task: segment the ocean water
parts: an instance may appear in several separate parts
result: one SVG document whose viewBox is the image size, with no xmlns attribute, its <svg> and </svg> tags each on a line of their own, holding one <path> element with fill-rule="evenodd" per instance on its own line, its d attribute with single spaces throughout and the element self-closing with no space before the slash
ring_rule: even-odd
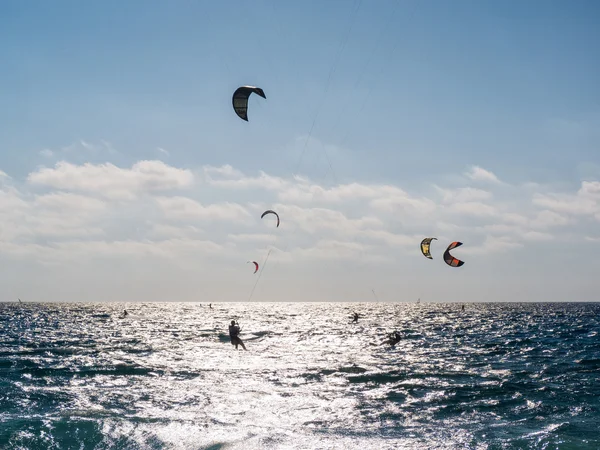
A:
<svg viewBox="0 0 600 450">
<path fill-rule="evenodd" d="M 459 304 L 353 303 L 227 303 L 214 305 L 187 303 L 72 303 L 66 304 L 0 303 L 0 449 L 387 449 L 600 449 L 600 304 L 565 303 L 499 304 Z M 231 319 L 238 319 L 248 351 L 236 350 L 230 343 L 226 329 Z M 380 344 L 388 332 L 399 330 L 404 338 L 393 348 Z M 362 314 L 357 324 L 350 323 L 353 310 Z M 131 315 L 120 319 L 124 307 Z"/>
</svg>

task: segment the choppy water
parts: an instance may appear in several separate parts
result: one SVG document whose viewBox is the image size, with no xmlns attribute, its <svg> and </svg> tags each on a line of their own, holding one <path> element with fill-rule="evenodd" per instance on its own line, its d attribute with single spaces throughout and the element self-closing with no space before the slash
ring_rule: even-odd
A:
<svg viewBox="0 0 600 450">
<path fill-rule="evenodd" d="M 211 310 L 199 304 L 26 304 L 0 304 L 0 449 L 151 449 L 288 448 L 321 449 L 473 448 L 482 449 L 551 448 L 600 448 L 600 304 L 468 304 L 462 313 L 458 304 L 314 304 L 218 304 Z M 232 317 L 239 320 L 248 351 L 235 350 L 228 340 L 227 326 Z M 405 337 L 394 349 L 376 345 L 392 330 L 400 330 Z M 355 310 L 364 315 L 357 324 L 350 324 L 350 313 Z M 126 319 L 118 318 L 124 307 L 131 313 Z"/>
</svg>

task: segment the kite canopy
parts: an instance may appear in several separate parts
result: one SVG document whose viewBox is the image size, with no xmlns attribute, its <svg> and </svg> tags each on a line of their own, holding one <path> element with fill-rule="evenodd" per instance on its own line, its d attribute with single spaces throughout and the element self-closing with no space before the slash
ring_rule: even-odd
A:
<svg viewBox="0 0 600 450">
<path fill-rule="evenodd" d="M 280 221 L 279 215 L 274 211 L 272 210 L 268 210 L 264 212 L 263 212 L 261 216 L 261 220 L 265 215 L 270 214 L 274 214 L 277 218 L 277 225 L 275 226 L 279 227 Z"/>
<path fill-rule="evenodd" d="M 430 244 L 432 240 L 436 240 L 438 239 L 434 237 L 432 238 L 424 238 L 420 245 L 421 250 L 424 256 L 430 259 L 433 259 L 430 253 Z"/>
<path fill-rule="evenodd" d="M 257 272 L 259 268 L 259 264 L 255 261 L 247 261 L 247 263 L 253 263 L 255 265 L 255 269 L 254 273 L 256 273 Z"/>
<path fill-rule="evenodd" d="M 464 263 L 463 261 L 459 260 L 451 255 L 449 251 L 462 245 L 464 245 L 460 242 L 456 242 L 456 241 L 450 244 L 445 251 L 443 256 L 444 260 L 449 266 L 454 267 L 459 267 L 463 265 Z"/>
<path fill-rule="evenodd" d="M 248 99 L 251 94 L 254 93 L 265 99 L 266 97 L 263 90 L 260 88 L 252 86 L 244 86 L 237 88 L 233 95 L 232 100 L 233 107 L 237 115 L 243 120 L 248 121 L 247 111 L 248 107 Z"/>
</svg>

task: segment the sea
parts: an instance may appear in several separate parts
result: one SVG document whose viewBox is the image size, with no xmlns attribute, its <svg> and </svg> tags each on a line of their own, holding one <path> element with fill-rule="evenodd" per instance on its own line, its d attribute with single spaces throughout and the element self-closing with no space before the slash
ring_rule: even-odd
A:
<svg viewBox="0 0 600 450">
<path fill-rule="evenodd" d="M 560 449 L 600 449 L 600 303 L 217 303 L 121 303 L 25 303 L 0 303 L 0 449 Z M 239 323 L 246 351 L 231 344 L 227 328 L 232 319 Z M 398 332 L 403 338 L 393 347 L 385 343 L 389 333 Z M 352 313 L 359 313 L 358 323 L 352 323 Z"/>
</svg>

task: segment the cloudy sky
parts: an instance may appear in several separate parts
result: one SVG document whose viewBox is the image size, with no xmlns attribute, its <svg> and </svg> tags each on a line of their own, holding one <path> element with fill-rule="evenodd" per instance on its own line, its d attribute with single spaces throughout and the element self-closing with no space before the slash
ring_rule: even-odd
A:
<svg viewBox="0 0 600 450">
<path fill-rule="evenodd" d="M 373 301 L 410 301 L 596 301 L 600 287 L 600 56 L 600 4 L 594 1 L 550 2 L 494 1 L 364 1 L 146 2 L 9 1 L 0 4 L 0 301 L 144 301 Z M 260 85 L 268 98 L 250 97 L 247 123 L 233 113 L 230 96 L 239 85 Z M 442 252 L 452 240 L 465 244 L 452 253 L 466 264 L 454 269 L 443 263 Z M 422 257 L 418 243 L 427 236 L 439 238 L 432 243 L 433 261 Z M 276 229 L 273 215 L 259 219 L 266 208 L 278 211 L 282 224 Z M 251 260 L 259 261 L 263 270 L 254 275 Z"/>
</svg>

